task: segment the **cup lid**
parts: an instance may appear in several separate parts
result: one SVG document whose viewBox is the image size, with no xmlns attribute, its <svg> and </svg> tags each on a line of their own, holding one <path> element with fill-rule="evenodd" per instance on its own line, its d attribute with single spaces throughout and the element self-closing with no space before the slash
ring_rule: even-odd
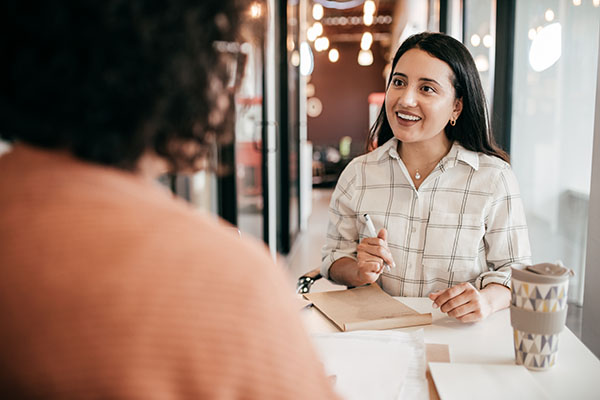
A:
<svg viewBox="0 0 600 400">
<path fill-rule="evenodd" d="M 512 267 L 512 274 L 513 278 L 523 281 L 535 283 L 549 284 L 559 283 L 569 279 L 573 275 L 573 271 L 563 266 L 561 262 L 555 264 L 549 263 L 544 263 L 528 266 Z"/>
<path fill-rule="evenodd" d="M 565 267 L 560 263 L 552 264 L 554 263 L 541 263 L 536 265 L 528 266 L 524 269 L 541 275 L 556 276 L 563 276 L 568 275 L 573 276 L 573 271 Z"/>
</svg>

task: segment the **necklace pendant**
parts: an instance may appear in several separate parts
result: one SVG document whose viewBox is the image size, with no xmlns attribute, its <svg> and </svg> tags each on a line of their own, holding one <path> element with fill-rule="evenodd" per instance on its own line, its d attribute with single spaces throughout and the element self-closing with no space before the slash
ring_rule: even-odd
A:
<svg viewBox="0 0 600 400">
<path fill-rule="evenodd" d="M 418 170 L 417 170 L 415 174 L 415 179 L 419 180 L 421 177 L 421 176 Z"/>
</svg>

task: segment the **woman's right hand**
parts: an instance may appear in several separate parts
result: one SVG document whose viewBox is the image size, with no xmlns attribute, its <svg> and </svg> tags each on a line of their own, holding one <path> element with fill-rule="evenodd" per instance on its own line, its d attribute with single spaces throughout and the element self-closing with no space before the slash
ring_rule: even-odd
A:
<svg viewBox="0 0 600 400">
<path fill-rule="evenodd" d="M 391 267 L 396 267 L 387 243 L 387 231 L 383 227 L 378 233 L 377 237 L 373 238 L 364 238 L 357 247 L 357 265 L 356 276 L 357 286 L 375 282 L 383 271 L 385 263 Z"/>
</svg>

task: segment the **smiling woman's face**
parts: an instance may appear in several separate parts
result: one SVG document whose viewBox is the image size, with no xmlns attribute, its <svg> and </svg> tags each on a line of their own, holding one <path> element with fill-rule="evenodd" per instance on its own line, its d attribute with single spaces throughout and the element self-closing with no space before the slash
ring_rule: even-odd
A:
<svg viewBox="0 0 600 400">
<path fill-rule="evenodd" d="M 386 112 L 388 121 L 395 137 L 404 143 L 413 143 L 431 141 L 446 140 L 444 129 L 451 118 L 457 119 L 462 109 L 462 99 L 455 99 L 455 91 L 452 83 L 453 73 L 450 67 L 444 62 L 419 49 L 411 49 L 402 55 L 395 66 L 390 84 L 386 92 Z"/>
</svg>

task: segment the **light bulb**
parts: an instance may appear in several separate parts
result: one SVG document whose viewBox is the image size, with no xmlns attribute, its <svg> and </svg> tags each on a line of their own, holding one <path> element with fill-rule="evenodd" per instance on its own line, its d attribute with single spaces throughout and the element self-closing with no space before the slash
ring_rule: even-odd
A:
<svg viewBox="0 0 600 400">
<path fill-rule="evenodd" d="M 364 4 L 363 11 L 365 15 L 373 15 L 375 12 L 376 8 L 375 3 L 371 0 L 366 0 Z"/>
<path fill-rule="evenodd" d="M 314 4 L 312 12 L 313 18 L 315 21 L 321 20 L 324 14 L 324 9 L 322 5 L 317 3 L 315 4 Z"/>
<path fill-rule="evenodd" d="M 373 42 L 373 35 L 369 32 L 364 32 L 362 36 L 360 46 L 362 50 L 369 50 Z"/>
<path fill-rule="evenodd" d="M 330 62 L 334 63 L 338 61 L 339 59 L 339 52 L 337 49 L 333 48 L 329 51 L 328 55 Z"/>
<path fill-rule="evenodd" d="M 372 64 L 373 62 L 373 55 L 371 51 L 372 50 L 360 50 L 358 56 L 358 64 L 362 66 L 368 66 Z"/>
</svg>

